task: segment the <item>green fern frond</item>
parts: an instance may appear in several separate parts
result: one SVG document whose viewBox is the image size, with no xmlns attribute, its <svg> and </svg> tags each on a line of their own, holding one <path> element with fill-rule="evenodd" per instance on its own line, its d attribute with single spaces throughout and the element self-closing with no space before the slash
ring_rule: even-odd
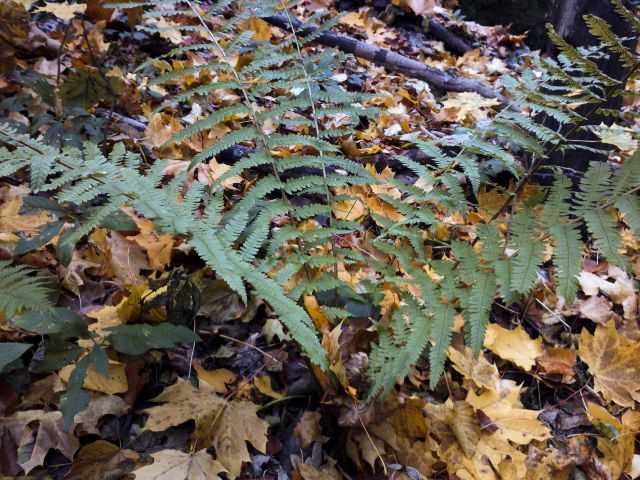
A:
<svg viewBox="0 0 640 480">
<path fill-rule="evenodd" d="M 619 252 L 623 249 L 622 239 L 618 230 L 617 225 L 610 211 L 600 208 L 596 208 L 585 212 L 583 216 L 587 225 L 589 232 L 594 236 L 594 243 L 599 252 L 605 256 L 609 262 L 629 270 L 629 265 L 625 256 Z"/>
<path fill-rule="evenodd" d="M 12 265 L 10 261 L 0 261 L 0 313 L 6 318 L 10 319 L 22 311 L 29 310 L 44 311 L 48 309 L 50 305 L 49 300 L 52 291 L 46 284 L 46 280 L 42 277 L 38 277 L 31 275 L 36 272 L 31 268 L 23 265 Z"/>
<path fill-rule="evenodd" d="M 450 303 L 437 302 L 431 306 L 432 314 L 430 329 L 430 337 L 432 344 L 429 352 L 430 368 L 430 388 L 434 389 L 443 373 L 453 332 L 454 318 L 456 311 L 454 305 Z"/>
<path fill-rule="evenodd" d="M 570 225 L 561 221 L 557 220 L 555 224 L 551 225 L 550 232 L 554 242 L 553 260 L 556 288 L 556 292 L 563 297 L 567 303 L 571 303 L 575 300 L 578 287 L 577 276 L 580 274 L 582 261 L 582 245 L 578 231 Z"/>
</svg>

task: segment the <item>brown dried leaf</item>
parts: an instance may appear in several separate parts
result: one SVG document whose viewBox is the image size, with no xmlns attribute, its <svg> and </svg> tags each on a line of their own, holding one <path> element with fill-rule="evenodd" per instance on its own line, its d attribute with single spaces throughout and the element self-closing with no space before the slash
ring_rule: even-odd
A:
<svg viewBox="0 0 640 480">
<path fill-rule="evenodd" d="M 231 478 L 237 477 L 240 473 L 242 463 L 251 460 L 246 444 L 248 440 L 258 451 L 266 452 L 268 423 L 256 416 L 259 406 L 247 401 L 234 400 L 230 402 L 219 396 L 210 388 L 203 384 L 199 389 L 194 387 L 187 381 L 179 379 L 177 383 L 167 388 L 152 401 L 165 403 L 161 405 L 144 410 L 149 416 L 144 430 L 163 431 L 170 427 L 179 425 L 190 420 L 195 420 L 195 429 L 192 435 L 192 441 L 195 449 L 215 447 L 217 459 L 228 471 Z"/>
<path fill-rule="evenodd" d="M 323 443 L 329 438 L 322 435 L 320 425 L 321 413 L 317 411 L 305 411 L 294 429 L 294 435 L 299 437 L 301 441 L 301 447 L 304 449 L 308 448 L 313 442 L 318 442 Z"/>
<path fill-rule="evenodd" d="M 99 440 L 81 448 L 80 452 L 74 461 L 71 468 L 65 477 L 65 480 L 78 480 L 116 478 L 122 478 L 134 468 L 139 456 L 134 450 L 122 450 L 117 446 L 109 442 L 103 440 Z"/>
</svg>

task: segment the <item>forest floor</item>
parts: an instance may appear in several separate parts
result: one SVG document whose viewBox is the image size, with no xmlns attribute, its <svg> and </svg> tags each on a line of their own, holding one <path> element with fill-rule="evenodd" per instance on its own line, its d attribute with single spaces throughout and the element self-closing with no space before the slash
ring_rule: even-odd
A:
<svg viewBox="0 0 640 480">
<path fill-rule="evenodd" d="M 98 228 L 75 247 L 69 267 L 62 267 L 48 246 L 20 256 L 20 262 L 60 279 L 58 305 L 73 309 L 89 321 L 94 332 L 121 322 L 166 321 L 168 306 L 149 307 L 149 299 L 172 294 L 155 280 L 172 277 L 178 284 L 185 273 L 201 296 L 194 327 L 202 341 L 134 355 L 112 355 L 108 379 L 91 370 L 84 385 L 92 394 L 88 410 L 76 416 L 72 429 L 63 428 L 59 405 L 73 366 L 58 363 L 33 367 L 44 347 L 40 337 L 10 325 L 0 313 L 0 342 L 27 342 L 35 347 L 21 357 L 0 366 L 0 472 L 7 476 L 62 479 L 197 479 L 214 478 L 330 480 L 387 478 L 514 479 L 615 479 L 640 477 L 640 449 L 635 442 L 640 429 L 640 336 L 636 278 L 594 256 L 584 256 L 578 301 L 567 305 L 557 296 L 550 276 L 543 270 L 528 302 L 516 310 L 494 305 L 483 354 L 476 360 L 464 346 L 459 317 L 446 371 L 436 390 L 428 390 L 428 363 L 421 358 L 406 380 L 384 398 L 368 404 L 358 400 L 367 387 L 363 369 L 367 354 L 361 348 L 373 333 L 364 322 L 332 324 L 310 294 L 303 303 L 322 334 L 322 345 L 333 360 L 331 376 L 311 367 L 261 300 L 245 303 L 194 256 L 180 238 L 156 233 L 152 222 L 129 211 L 137 226 L 127 233 Z M 15 126 L 55 145 L 79 145 L 88 138 L 106 147 L 120 141 L 150 162 L 168 159 L 167 178 L 186 170 L 192 158 L 229 128 L 220 123 L 206 140 L 164 147 L 166 141 L 199 114 L 194 110 L 154 113 L 166 91 L 135 70 L 143 62 L 191 42 L 188 32 L 171 30 L 153 37 L 135 29 L 139 12 L 107 9 L 96 0 L 73 3 L 9 0 L 0 3 L 0 115 Z M 500 90 L 500 75 L 519 75 L 529 52 L 524 36 L 510 34 L 507 26 L 483 26 L 455 15 L 455 1 L 376 0 L 372 5 L 347 10 L 333 30 Z M 345 88 L 375 93 L 381 113 L 366 129 L 340 141 L 342 152 L 366 165 L 379 179 L 394 177 L 393 157 L 411 150 L 417 137 L 434 138 L 494 116 L 499 102 L 472 92 L 448 92 L 352 56 L 332 77 Z M 47 213 L 30 214 L 22 208 L 28 179 L 17 176 L 0 182 L 0 260 L 15 258 L 20 237 L 32 237 L 52 217 Z M 473 226 L 504 202 L 513 183 L 482 186 L 477 196 L 479 210 L 448 221 L 459 231 L 473 236 Z M 453 52 L 422 28 L 422 21 L 433 17 L 469 46 L 467 53 Z M 230 168 L 221 157 L 200 165 L 190 174 L 206 186 Z M 294 13 L 304 19 L 319 8 L 348 9 L 348 1 L 304 0 Z M 640 242 L 621 224 L 627 256 L 635 276 L 640 275 Z M 633 138 L 609 138 L 614 163 Z M 282 31 L 263 22 L 258 25 L 263 39 L 281 36 Z M 212 430 L 215 438 L 208 446 L 194 440 L 194 431 Z M 363 209 L 394 215 L 365 195 Z M 224 186 L 241 193 L 248 179 L 232 178 Z M 238 100 L 231 91 L 212 100 L 225 105 Z M 640 111 L 640 98 L 625 103 L 627 111 Z M 200 58 L 189 54 L 183 66 L 196 65 Z M 534 196 L 541 187 L 531 186 L 523 194 Z M 398 300 L 391 295 L 385 299 L 387 310 Z M 446 240 L 451 234 L 444 229 L 437 234 Z"/>
</svg>

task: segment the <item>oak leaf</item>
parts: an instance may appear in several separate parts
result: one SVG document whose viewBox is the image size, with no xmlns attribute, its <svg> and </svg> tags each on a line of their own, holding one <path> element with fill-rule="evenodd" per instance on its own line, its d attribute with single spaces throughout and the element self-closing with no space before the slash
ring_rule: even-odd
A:
<svg viewBox="0 0 640 480">
<path fill-rule="evenodd" d="M 631 341 L 616 331 L 614 321 L 609 321 L 606 326 L 598 325 L 593 335 L 583 328 L 580 337 L 578 354 L 583 361 L 588 364 L 590 371 L 594 377 L 594 387 L 596 391 L 600 392 L 607 401 L 612 401 L 623 407 L 633 407 L 636 401 L 640 401 L 640 344 Z"/>
<path fill-rule="evenodd" d="M 144 429 L 154 431 L 163 431 L 191 420 L 195 420 L 195 429 L 192 435 L 192 445 L 197 450 L 215 447 L 217 461 L 229 471 L 229 478 L 235 478 L 240 474 L 242 463 L 251 460 L 246 444 L 247 440 L 260 452 L 266 452 L 268 423 L 257 416 L 259 406 L 247 401 L 234 400 L 228 401 L 217 395 L 212 388 L 204 384 L 198 389 L 185 380 L 179 379 L 177 383 L 167 388 L 152 401 L 165 403 L 163 405 L 149 408 L 144 411 L 149 417 Z"/>
<path fill-rule="evenodd" d="M 136 470 L 132 472 L 137 480 L 162 480 L 166 479 L 177 480 L 210 480 L 217 477 L 220 478 L 219 474 L 227 471 L 219 462 L 215 460 L 204 449 L 192 454 L 182 452 L 175 450 L 163 450 L 153 454 L 154 463 Z"/>
</svg>

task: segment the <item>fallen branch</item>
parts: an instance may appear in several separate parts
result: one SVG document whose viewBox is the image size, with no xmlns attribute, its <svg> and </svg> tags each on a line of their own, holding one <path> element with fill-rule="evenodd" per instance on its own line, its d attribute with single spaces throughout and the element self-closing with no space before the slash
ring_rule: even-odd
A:
<svg viewBox="0 0 640 480">
<path fill-rule="evenodd" d="M 462 55 L 469 51 L 471 51 L 473 48 L 460 38 L 453 33 L 447 28 L 434 19 L 433 18 L 424 21 L 422 25 L 426 33 L 430 34 L 437 39 L 443 42 L 446 47 L 453 52 Z"/>
<path fill-rule="evenodd" d="M 452 72 L 444 71 L 424 64 L 384 48 L 374 46 L 347 36 L 327 32 L 323 32 L 314 40 L 321 44 L 338 49 L 346 53 L 350 53 L 358 57 L 399 72 L 407 76 L 422 80 L 435 87 L 446 91 L 461 92 L 475 92 L 487 98 L 496 98 L 500 101 L 503 108 L 507 106 L 509 102 L 507 98 L 484 83 L 458 76 Z M 297 34 L 303 37 L 316 32 L 316 28 L 293 18 L 293 24 Z M 268 23 L 284 30 L 290 30 L 289 21 L 285 15 L 264 18 Z"/>
</svg>

